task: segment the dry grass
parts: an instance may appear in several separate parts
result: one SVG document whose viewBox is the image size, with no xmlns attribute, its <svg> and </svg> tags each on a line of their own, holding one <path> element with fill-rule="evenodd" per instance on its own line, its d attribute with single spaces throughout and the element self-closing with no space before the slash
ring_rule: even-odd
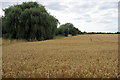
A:
<svg viewBox="0 0 120 80">
<path fill-rule="evenodd" d="M 12 39 L 14 40 L 6 39 L 0 39 L 1 44 L 0 45 L 2 44 L 3 45 L 10 45 L 16 43 L 27 42 L 24 40 L 18 40 Z"/>
<path fill-rule="evenodd" d="M 19 78 L 66 78 L 110 78 L 117 77 L 118 73 L 118 40 L 118 36 L 117 34 L 113 35 L 114 34 L 105 34 L 103 35 L 81 35 L 73 37 L 69 37 L 60 39 L 50 40 L 38 42 L 28 42 L 16 43 L 8 45 L 3 45 L 3 77 L 6 78 L 14 78 L 12 77 Z"/>
</svg>

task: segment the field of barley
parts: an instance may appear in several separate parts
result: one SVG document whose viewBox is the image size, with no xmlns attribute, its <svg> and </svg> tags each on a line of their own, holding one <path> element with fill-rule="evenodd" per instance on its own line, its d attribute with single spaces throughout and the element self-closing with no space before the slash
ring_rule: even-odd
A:
<svg viewBox="0 0 120 80">
<path fill-rule="evenodd" d="M 116 34 L 99 34 L 95 35 L 80 35 L 72 37 L 67 37 L 58 39 L 34 42 L 20 42 L 8 43 L 11 41 L 3 40 L 2 53 L 2 57 L 3 61 L 2 65 L 3 69 L 3 78 L 114 78 L 118 77 L 118 35 Z"/>
</svg>

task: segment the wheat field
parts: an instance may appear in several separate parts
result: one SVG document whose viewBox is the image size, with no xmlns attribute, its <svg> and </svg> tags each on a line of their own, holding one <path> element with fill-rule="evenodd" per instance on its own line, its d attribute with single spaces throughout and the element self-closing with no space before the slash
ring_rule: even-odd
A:
<svg viewBox="0 0 120 80">
<path fill-rule="evenodd" d="M 2 57 L 3 63 L 2 61 L 3 78 L 114 78 L 118 77 L 118 35 L 116 34 L 99 34 L 95 35 L 80 35 L 72 37 L 67 37 L 59 39 L 50 40 L 34 42 L 19 42 L 8 44 L 5 45 L 6 41 L 4 40 L 3 39 L 2 53 Z"/>
</svg>

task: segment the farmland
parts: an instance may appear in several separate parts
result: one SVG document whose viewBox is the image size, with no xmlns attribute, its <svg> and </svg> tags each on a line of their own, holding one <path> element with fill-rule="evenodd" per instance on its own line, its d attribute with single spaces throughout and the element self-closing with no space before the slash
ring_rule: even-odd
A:
<svg viewBox="0 0 120 80">
<path fill-rule="evenodd" d="M 9 41 L 5 40 L 3 40 L 3 45 L 2 47 L 3 51 L 2 55 L 3 63 L 3 78 L 114 78 L 118 76 L 118 35 L 116 34 L 100 34 L 96 35 L 80 35 L 71 37 L 67 37 L 58 39 L 42 41 L 30 42 L 24 42 L 18 41 L 20 42 L 9 43 Z"/>
</svg>

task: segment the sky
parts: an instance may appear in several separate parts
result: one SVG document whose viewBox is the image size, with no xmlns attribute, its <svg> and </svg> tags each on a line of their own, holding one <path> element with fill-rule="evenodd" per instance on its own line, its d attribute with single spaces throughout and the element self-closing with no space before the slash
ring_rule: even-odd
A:
<svg viewBox="0 0 120 80">
<path fill-rule="evenodd" d="M 5 14 L 4 13 L 2 10 L 4 8 L 6 8 L 10 6 L 11 5 L 19 3 L 19 4 L 23 2 L 32 1 L 36 1 L 40 4 L 44 5 L 49 13 L 54 16 L 59 20 L 60 24 L 64 24 L 68 22 L 71 23 L 80 30 L 82 31 L 91 32 L 117 32 L 118 30 L 118 1 L 120 0 L 10 0 L 4 1 L 6 0 L 0 0 L 0 16 Z"/>
</svg>

